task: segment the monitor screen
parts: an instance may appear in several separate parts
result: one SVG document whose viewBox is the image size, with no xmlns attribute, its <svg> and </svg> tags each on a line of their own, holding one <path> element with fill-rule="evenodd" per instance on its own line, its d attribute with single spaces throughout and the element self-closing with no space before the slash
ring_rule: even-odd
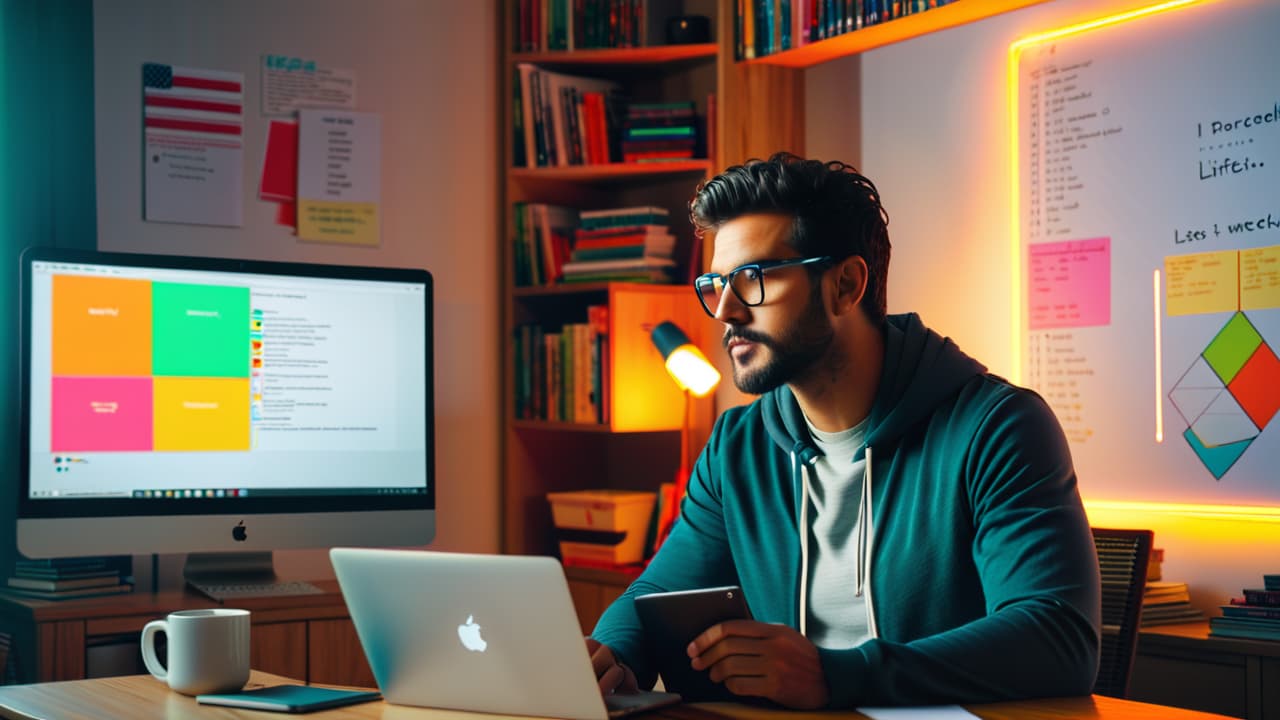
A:
<svg viewBox="0 0 1280 720">
<path fill-rule="evenodd" d="M 22 430 L 18 514 L 18 549 L 29 557 L 266 550 L 341 545 L 417 545 L 434 536 L 432 306 L 432 279 L 427 271 L 32 249 L 22 259 Z"/>
</svg>

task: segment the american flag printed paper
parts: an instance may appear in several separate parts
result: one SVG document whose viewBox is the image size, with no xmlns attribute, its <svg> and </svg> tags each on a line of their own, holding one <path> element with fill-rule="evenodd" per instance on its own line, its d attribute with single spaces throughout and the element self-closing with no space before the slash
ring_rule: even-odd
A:
<svg viewBox="0 0 1280 720">
<path fill-rule="evenodd" d="M 244 73 L 183 67 L 147 62 L 143 67 L 143 115 L 145 184 L 144 217 L 148 221 L 239 227 L 243 219 L 243 157 Z"/>
</svg>

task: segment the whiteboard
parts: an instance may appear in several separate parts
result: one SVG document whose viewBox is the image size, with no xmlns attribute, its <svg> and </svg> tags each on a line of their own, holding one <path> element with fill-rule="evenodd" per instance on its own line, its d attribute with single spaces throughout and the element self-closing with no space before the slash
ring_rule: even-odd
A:
<svg viewBox="0 0 1280 720">
<path fill-rule="evenodd" d="M 1201 3 L 1027 45 L 1016 58 L 1017 236 L 1021 253 L 1022 378 L 1049 401 L 1069 438 L 1083 496 L 1092 499 L 1271 506 L 1280 502 L 1280 245 L 1280 41 L 1280 3 L 1264 0 Z"/>
</svg>

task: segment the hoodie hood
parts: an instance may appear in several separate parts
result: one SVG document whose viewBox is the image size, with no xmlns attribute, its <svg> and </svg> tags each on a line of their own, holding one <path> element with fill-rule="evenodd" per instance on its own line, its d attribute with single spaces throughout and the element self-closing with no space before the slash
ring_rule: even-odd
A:
<svg viewBox="0 0 1280 720">
<path fill-rule="evenodd" d="M 986 372 L 986 367 L 961 351 L 953 341 L 938 334 L 924 325 L 916 313 L 887 316 L 885 327 L 885 357 L 881 376 L 872 409 L 866 439 L 867 446 L 891 445 L 913 426 L 930 417 L 936 407 L 955 394 L 971 379 Z M 784 384 L 764 395 L 760 403 L 763 421 L 771 439 L 783 452 L 794 453 L 800 462 L 808 465 L 822 453 L 813 443 L 798 403 L 789 387 Z"/>
</svg>

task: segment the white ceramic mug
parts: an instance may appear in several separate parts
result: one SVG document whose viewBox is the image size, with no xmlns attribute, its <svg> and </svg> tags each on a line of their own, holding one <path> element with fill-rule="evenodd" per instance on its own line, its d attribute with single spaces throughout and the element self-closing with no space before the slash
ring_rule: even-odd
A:
<svg viewBox="0 0 1280 720">
<path fill-rule="evenodd" d="M 250 614 L 247 610 L 218 608 L 172 612 L 165 619 L 148 622 L 141 635 L 141 647 L 144 663 L 153 676 L 167 683 L 172 690 L 189 695 L 238 691 L 247 683 L 250 671 Z M 167 668 L 160 663 L 155 651 L 155 634 L 163 631 L 168 639 Z"/>
</svg>

